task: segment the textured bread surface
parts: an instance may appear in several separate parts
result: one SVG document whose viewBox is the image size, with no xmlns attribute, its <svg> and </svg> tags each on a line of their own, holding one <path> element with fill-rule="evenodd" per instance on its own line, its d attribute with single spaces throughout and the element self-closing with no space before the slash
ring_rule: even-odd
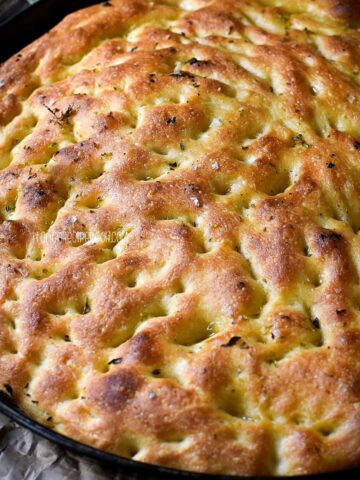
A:
<svg viewBox="0 0 360 480">
<path fill-rule="evenodd" d="M 30 416 L 58 432 L 101 449 L 145 462 L 200 472 L 249 475 L 291 475 L 360 466 L 360 2 L 335 0 L 164 0 L 160 1 L 112 0 L 72 14 L 50 32 L 1 65 L 0 76 L 0 386 Z"/>
</svg>

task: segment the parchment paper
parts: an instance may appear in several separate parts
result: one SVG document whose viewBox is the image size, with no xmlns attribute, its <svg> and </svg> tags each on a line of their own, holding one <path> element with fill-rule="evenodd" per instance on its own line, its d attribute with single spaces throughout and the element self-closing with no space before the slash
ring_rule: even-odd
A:
<svg viewBox="0 0 360 480">
<path fill-rule="evenodd" d="M 58 446 L 13 423 L 5 415 L 0 414 L 0 480 L 7 480 L 127 480 L 140 480 L 139 476 L 129 476 L 111 471 L 107 471 L 90 460 L 81 459 Z M 141 480 L 145 480 L 145 476 L 141 476 Z"/>
</svg>

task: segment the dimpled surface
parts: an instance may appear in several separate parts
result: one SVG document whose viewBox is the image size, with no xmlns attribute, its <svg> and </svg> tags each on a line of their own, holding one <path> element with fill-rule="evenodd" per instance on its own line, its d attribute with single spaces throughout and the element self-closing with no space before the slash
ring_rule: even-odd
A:
<svg viewBox="0 0 360 480">
<path fill-rule="evenodd" d="M 250 475 L 290 475 L 354 467 L 360 465 L 360 195 L 360 4 L 355 1 L 319 0 L 166 0 L 162 1 L 114 0 L 69 15 L 54 29 L 0 66 L 0 385 L 29 416 L 66 435 L 99 448 L 140 461 L 202 472 Z"/>
</svg>

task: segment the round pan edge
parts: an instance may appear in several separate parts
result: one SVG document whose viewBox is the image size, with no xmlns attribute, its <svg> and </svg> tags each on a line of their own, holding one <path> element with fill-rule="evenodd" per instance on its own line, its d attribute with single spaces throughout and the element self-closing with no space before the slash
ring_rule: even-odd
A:
<svg viewBox="0 0 360 480">
<path fill-rule="evenodd" d="M 258 476 L 249 477 L 233 475 L 220 475 L 194 472 L 165 467 L 133 460 L 107 452 L 72 439 L 52 430 L 27 416 L 17 407 L 9 396 L 3 392 L 0 392 L 0 412 L 4 414 L 13 421 L 29 430 L 79 456 L 94 460 L 106 468 L 115 469 L 129 475 L 134 474 L 146 475 L 147 480 L 169 479 L 190 480 L 243 480 L 247 479 L 258 480 L 264 480 L 273 478 L 282 479 L 315 479 L 320 480 L 328 478 L 353 478 L 360 473 L 360 469 L 353 469 L 315 474 L 292 476 L 262 477 Z"/>
<path fill-rule="evenodd" d="M 79 456 L 94 460 L 106 468 L 115 469 L 129 475 L 134 474 L 146 475 L 147 480 L 169 479 L 190 480 L 234 480 L 255 479 L 259 480 L 269 478 L 289 479 L 293 478 L 298 479 L 352 478 L 360 473 L 360 468 L 308 475 L 288 477 L 251 477 L 207 474 L 169 468 L 137 461 L 115 455 L 77 441 L 56 432 L 33 420 L 21 411 L 7 395 L 0 391 L 0 411 L 13 421 L 46 439 L 53 442 Z M 10 18 L 0 25 L 0 43 L 9 47 L 6 51 L 1 53 L 2 61 L 14 54 L 54 26 L 66 15 L 76 10 L 101 2 L 94 0 L 74 0 L 70 2 L 59 2 L 55 0 L 41 0 L 19 13 L 19 15 Z M 9 38 L 12 32 L 17 38 L 20 30 L 23 34 L 20 42 L 1 42 L 5 38 Z"/>
</svg>

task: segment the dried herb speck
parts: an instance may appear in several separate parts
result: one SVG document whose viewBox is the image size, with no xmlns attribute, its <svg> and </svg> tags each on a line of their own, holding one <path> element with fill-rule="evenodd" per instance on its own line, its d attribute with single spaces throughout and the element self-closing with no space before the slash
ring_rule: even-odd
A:
<svg viewBox="0 0 360 480">
<path fill-rule="evenodd" d="M 58 125 L 63 126 L 68 123 L 68 120 L 75 111 L 73 105 L 70 104 L 65 111 L 61 112 L 58 108 L 53 109 L 48 106 L 49 105 L 43 104 L 44 107 L 53 115 L 53 119 L 55 123 L 60 124 Z"/>
<path fill-rule="evenodd" d="M 320 323 L 319 318 L 316 317 L 311 319 L 310 320 L 312 324 L 315 329 L 320 329 Z"/>
<path fill-rule="evenodd" d="M 88 298 L 86 298 L 85 303 L 83 310 L 83 314 L 85 314 L 89 313 L 91 309 L 89 303 Z"/>
<path fill-rule="evenodd" d="M 294 138 L 293 136 L 294 145 L 297 146 L 302 146 L 306 148 L 309 148 L 310 145 L 306 142 L 302 134 L 297 134 Z"/>
<path fill-rule="evenodd" d="M 109 365 L 116 365 L 121 363 L 122 362 L 122 358 L 120 356 L 119 358 L 115 358 L 109 361 L 108 364 Z"/>
<path fill-rule="evenodd" d="M 221 345 L 221 347 L 226 348 L 234 346 L 240 339 L 242 337 L 238 336 L 232 336 L 227 343 Z"/>
<path fill-rule="evenodd" d="M 325 240 L 331 239 L 333 238 L 337 240 L 341 240 L 342 238 L 343 237 L 339 234 L 335 232 L 330 232 L 332 233 L 321 233 L 320 235 L 320 239 L 324 241 Z"/>
</svg>

